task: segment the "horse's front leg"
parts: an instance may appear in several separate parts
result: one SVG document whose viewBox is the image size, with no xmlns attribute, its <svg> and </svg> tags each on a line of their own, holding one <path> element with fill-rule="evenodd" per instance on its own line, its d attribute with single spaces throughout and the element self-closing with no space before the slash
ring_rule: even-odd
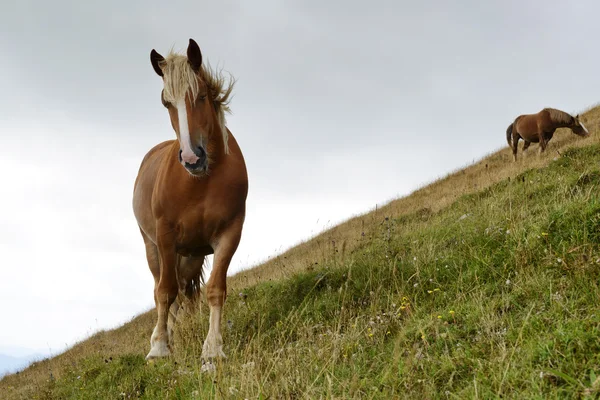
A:
<svg viewBox="0 0 600 400">
<path fill-rule="evenodd" d="M 544 134 L 542 134 L 541 136 L 540 134 L 540 139 L 539 143 L 540 145 L 540 149 L 539 154 L 541 154 L 546 151 L 545 150 L 547 146 L 547 140 Z"/>
<path fill-rule="evenodd" d="M 225 357 L 223 350 L 223 342 L 221 332 L 221 318 L 222 310 L 226 297 L 226 275 L 231 260 L 238 246 L 241 235 L 242 222 L 234 224 L 230 229 L 217 239 L 218 243 L 214 250 L 213 268 L 209 279 L 206 285 L 206 294 L 210 312 L 208 333 L 203 345 L 202 358 L 208 363 L 204 365 L 211 366 L 210 361 L 215 358 Z"/>
<path fill-rule="evenodd" d="M 175 242 L 175 232 L 170 226 L 159 221 L 157 225 L 157 246 L 159 254 L 160 264 L 160 277 L 158 283 L 155 288 L 155 296 L 158 318 L 156 327 L 152 335 L 152 347 L 146 358 L 147 359 L 169 356 L 171 353 L 168 326 L 169 310 L 171 306 L 176 299 L 178 292 L 177 272 L 176 271 L 178 258 L 177 256 Z"/>
<path fill-rule="evenodd" d="M 205 259 L 204 255 L 200 256 L 178 256 L 177 269 L 177 275 L 179 290 L 179 295 L 171 305 L 168 320 L 168 330 L 170 341 L 173 336 L 174 328 L 178 318 L 178 313 L 182 310 L 187 313 L 190 312 L 190 309 L 195 303 L 197 293 L 200 283 L 200 278 L 202 275 L 202 270 Z"/>
</svg>

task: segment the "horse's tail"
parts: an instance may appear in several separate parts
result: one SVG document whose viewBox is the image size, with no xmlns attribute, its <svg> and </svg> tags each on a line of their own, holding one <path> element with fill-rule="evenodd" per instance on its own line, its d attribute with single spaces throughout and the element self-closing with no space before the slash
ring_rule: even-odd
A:
<svg viewBox="0 0 600 400">
<path fill-rule="evenodd" d="M 506 131 L 506 135 L 507 141 L 509 146 L 511 146 L 512 133 L 513 131 L 514 122 L 508 126 L 508 127 Z"/>
<path fill-rule="evenodd" d="M 195 301 L 200 293 L 203 286 L 205 286 L 204 268 L 208 262 L 208 259 L 205 257 L 203 261 L 203 265 L 199 272 L 199 274 L 191 279 L 187 284 L 185 290 L 185 294 L 190 300 Z"/>
</svg>

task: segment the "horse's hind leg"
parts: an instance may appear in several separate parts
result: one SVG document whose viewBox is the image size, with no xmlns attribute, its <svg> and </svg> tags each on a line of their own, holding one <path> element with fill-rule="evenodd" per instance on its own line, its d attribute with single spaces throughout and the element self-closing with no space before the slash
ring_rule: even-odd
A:
<svg viewBox="0 0 600 400">
<path fill-rule="evenodd" d="M 540 142 L 539 140 L 540 148 L 540 154 L 544 153 L 546 149 L 548 143 L 545 137 L 544 138 L 544 134 L 540 135 Z"/>
<path fill-rule="evenodd" d="M 173 332 L 174 328 L 177 318 L 178 312 L 181 306 L 179 296 L 174 300 L 169 309 L 167 325 L 168 341 L 169 345 L 172 345 L 173 339 Z"/>
<path fill-rule="evenodd" d="M 177 320 L 177 316 L 181 306 L 180 296 L 177 296 L 171 305 L 169 309 L 168 318 L 167 322 L 168 346 L 171 346 L 173 342 L 173 333 L 175 325 Z M 155 336 L 158 329 L 158 322 L 153 333 L 154 340 L 155 341 L 151 340 L 151 347 L 156 340 Z M 187 257 L 180 257 L 179 263 L 182 263 L 186 258 Z M 158 281 L 155 280 L 155 286 L 158 286 Z M 158 308 L 158 303 L 156 305 Z"/>
<path fill-rule="evenodd" d="M 182 307 L 186 312 L 189 305 L 193 305 L 198 293 L 200 289 L 200 281 L 202 274 L 202 268 L 205 260 L 205 256 L 195 256 L 193 257 L 180 257 L 180 260 L 178 264 L 179 295 L 171 306 L 168 321 L 169 336 L 171 336 L 174 326 L 177 320 L 178 312 Z M 185 300 L 182 295 L 185 295 Z"/>
<path fill-rule="evenodd" d="M 511 146 L 513 154 L 514 161 L 517 161 L 517 157 L 518 143 L 521 137 L 520 136 L 513 128 L 512 139 L 512 146 Z"/>
</svg>

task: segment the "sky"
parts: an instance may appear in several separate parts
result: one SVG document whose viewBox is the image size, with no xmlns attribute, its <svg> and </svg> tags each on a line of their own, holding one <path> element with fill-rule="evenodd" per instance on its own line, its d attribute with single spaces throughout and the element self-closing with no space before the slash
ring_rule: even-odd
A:
<svg viewBox="0 0 600 400">
<path fill-rule="evenodd" d="M 505 129 L 517 115 L 552 107 L 575 113 L 599 102 L 600 85 L 598 39 L 600 3 L 594 1 L 562 2 L 546 1 L 317 1 L 261 0 L 251 1 L 105 1 L 99 2 L 22 0 L 0 2 L 0 181 L 2 185 L 0 200 L 0 299 L 5 323 L 0 323 L 0 348 L 3 353 L 57 352 L 100 329 L 112 328 L 153 307 L 153 280 L 145 261 L 144 248 L 131 207 L 133 185 L 142 156 L 155 144 L 176 137 L 159 97 L 163 83 L 153 70 L 148 57 L 152 48 L 165 56 L 171 48 L 184 52 L 190 37 L 200 45 L 204 60 L 229 72 L 237 79 L 228 124 L 246 158 L 250 185 L 243 238 L 230 267 L 230 274 L 253 265 L 343 220 L 388 202 L 506 145 Z"/>
</svg>

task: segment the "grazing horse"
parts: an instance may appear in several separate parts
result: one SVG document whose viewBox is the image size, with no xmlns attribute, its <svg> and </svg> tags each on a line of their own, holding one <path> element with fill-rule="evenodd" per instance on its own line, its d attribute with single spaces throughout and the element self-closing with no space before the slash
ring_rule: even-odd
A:
<svg viewBox="0 0 600 400">
<path fill-rule="evenodd" d="M 524 141 L 523 151 L 527 150 L 532 142 L 540 144 L 540 152 L 544 152 L 548 143 L 553 136 L 556 129 L 566 127 L 571 129 L 573 133 L 584 137 L 589 135 L 588 131 L 579 119 L 579 115 L 574 117 L 567 113 L 556 109 L 549 108 L 545 108 L 536 114 L 520 115 L 511 123 L 507 129 L 506 134 L 507 141 L 512 150 L 515 162 L 517 158 L 518 141 L 522 138 Z"/>
<path fill-rule="evenodd" d="M 217 357 L 223 357 L 221 329 L 221 315 L 226 296 L 226 273 L 240 240 L 244 221 L 248 182 L 245 162 L 237 142 L 225 124 L 225 113 L 229 111 L 229 99 L 233 86 L 233 79 L 226 83 L 225 79 L 202 62 L 202 55 L 196 42 L 190 39 L 186 55 L 171 53 L 165 58 L 155 51 L 151 51 L 150 58 L 153 69 L 162 78 L 164 86 L 161 95 L 161 102 L 167 110 L 177 139 L 158 144 L 147 153 L 141 164 L 134 188 L 133 210 L 145 244 L 147 262 L 155 280 L 154 296 L 158 319 L 150 340 L 151 348 L 146 358 L 151 359 L 171 355 L 172 329 L 179 306 L 177 295 L 192 297 L 199 288 L 199 282 L 203 282 L 203 264 L 207 255 L 214 254 L 213 268 L 206 285 L 206 295 L 210 311 L 208 334 L 203 344 L 202 359 L 209 361 Z"/>
</svg>

